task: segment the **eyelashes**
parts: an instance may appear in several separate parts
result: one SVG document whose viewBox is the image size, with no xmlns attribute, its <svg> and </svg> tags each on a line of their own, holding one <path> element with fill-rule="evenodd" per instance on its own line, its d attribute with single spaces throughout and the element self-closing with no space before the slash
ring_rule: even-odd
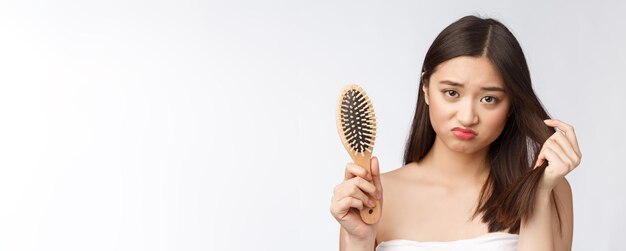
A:
<svg viewBox="0 0 626 251">
<path fill-rule="evenodd" d="M 443 90 L 444 94 L 450 94 L 451 93 L 458 94 L 456 91 L 452 90 L 444 90 L 444 92 Z"/>
<path fill-rule="evenodd" d="M 498 103 L 499 100 L 495 97 L 491 96 L 490 96 L 487 96 L 483 97 L 483 99 L 489 98 L 489 99 L 494 101 L 492 102 L 487 101 L 489 102 L 487 103 L 494 104 Z"/>
<path fill-rule="evenodd" d="M 484 96 L 484 97 L 480 99 L 483 100 L 483 99 L 487 101 L 487 104 L 496 104 L 500 102 L 500 99 L 494 96 Z M 444 96 L 453 98 L 458 96 L 459 94 L 457 91 L 453 90 L 443 90 Z"/>
</svg>

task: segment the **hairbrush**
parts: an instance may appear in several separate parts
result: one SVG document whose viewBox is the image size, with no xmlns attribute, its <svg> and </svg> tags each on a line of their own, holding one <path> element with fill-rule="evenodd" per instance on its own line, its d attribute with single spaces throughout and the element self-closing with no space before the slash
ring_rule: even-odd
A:
<svg viewBox="0 0 626 251">
<path fill-rule="evenodd" d="M 356 84 L 352 84 L 347 86 L 341 91 L 338 102 L 336 116 L 337 126 L 340 138 L 345 148 L 348 152 L 354 163 L 362 167 L 369 173 L 371 173 L 370 162 L 376 135 L 376 119 L 373 106 L 368 96 L 362 88 Z M 372 208 L 365 206 L 360 212 L 361 217 L 364 222 L 368 224 L 374 224 L 380 219 L 381 211 L 380 202 L 374 198 L 370 198 L 377 204 Z"/>
</svg>

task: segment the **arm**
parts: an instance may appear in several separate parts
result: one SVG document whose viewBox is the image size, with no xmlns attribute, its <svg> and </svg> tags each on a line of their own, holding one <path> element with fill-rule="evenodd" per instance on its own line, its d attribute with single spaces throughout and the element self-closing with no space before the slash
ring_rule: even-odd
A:
<svg viewBox="0 0 626 251">
<path fill-rule="evenodd" d="M 527 218 L 522 218 L 518 247 L 519 251 L 553 250 L 560 251 L 571 250 L 573 226 L 572 192 L 569 184 L 564 177 L 579 165 L 582 157 L 578 144 L 575 132 L 572 126 L 555 119 L 549 119 L 544 121 L 548 126 L 557 128 L 556 132 L 545 141 L 534 165 L 539 166 L 548 161 L 537 188 L 532 214 Z"/>
<path fill-rule="evenodd" d="M 556 186 L 553 190 L 549 191 L 545 190 L 537 190 L 537 194 L 534 209 L 533 215 L 527 219 L 523 219 L 521 223 L 518 250 L 523 251 L 530 250 L 534 251 L 543 250 L 567 251 L 571 250 L 573 227 L 573 220 L 572 197 L 571 187 L 564 177 Z M 550 194 L 554 191 L 555 201 Z M 559 215 L 560 217 L 560 227 L 559 224 Z"/>
<path fill-rule="evenodd" d="M 340 251 L 366 251 L 375 250 L 375 241 L 368 238 L 365 240 L 361 240 L 350 238 L 350 236 L 346 233 L 345 232 L 345 231 L 342 226 L 340 229 Z"/>
</svg>

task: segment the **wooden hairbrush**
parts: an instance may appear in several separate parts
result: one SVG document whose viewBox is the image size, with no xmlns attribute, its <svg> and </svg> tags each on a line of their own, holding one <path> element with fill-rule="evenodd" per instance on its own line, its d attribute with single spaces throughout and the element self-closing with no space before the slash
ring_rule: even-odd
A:
<svg viewBox="0 0 626 251">
<path fill-rule="evenodd" d="M 364 168 L 369 173 L 371 173 L 370 163 L 376 134 L 376 119 L 373 106 L 369 98 L 363 89 L 355 84 L 347 86 L 341 91 L 338 102 L 336 116 L 337 126 L 340 138 L 345 148 L 348 152 L 354 163 Z M 372 208 L 366 206 L 359 212 L 364 223 L 371 224 L 377 223 L 381 215 L 381 209 L 380 202 L 375 198 L 369 198 L 377 204 Z"/>
</svg>

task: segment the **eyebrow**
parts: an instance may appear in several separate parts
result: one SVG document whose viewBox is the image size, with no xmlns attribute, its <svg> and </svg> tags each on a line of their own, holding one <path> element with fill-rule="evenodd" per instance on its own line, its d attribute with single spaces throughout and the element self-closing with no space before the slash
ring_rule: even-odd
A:
<svg viewBox="0 0 626 251">
<path fill-rule="evenodd" d="M 505 89 L 501 88 L 502 87 L 491 86 L 489 87 L 482 87 L 481 90 L 488 91 L 498 91 L 506 93 Z M 446 84 L 446 85 L 462 87 L 464 86 L 463 84 L 455 82 L 448 80 L 444 80 L 439 82 L 441 84 Z"/>
</svg>

